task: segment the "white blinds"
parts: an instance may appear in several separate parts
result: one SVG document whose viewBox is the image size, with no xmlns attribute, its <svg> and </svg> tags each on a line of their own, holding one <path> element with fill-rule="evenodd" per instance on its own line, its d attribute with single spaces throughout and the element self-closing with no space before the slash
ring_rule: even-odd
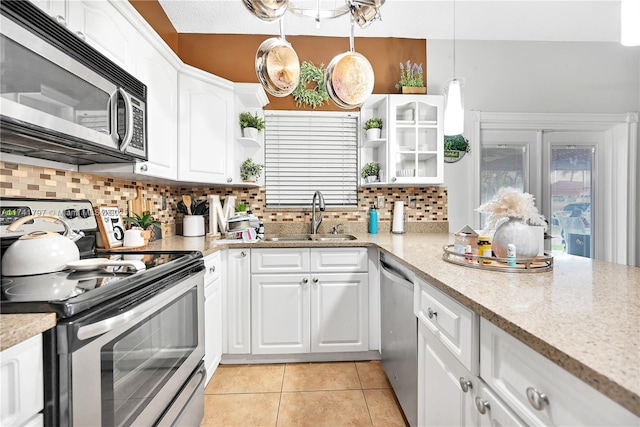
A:
<svg viewBox="0 0 640 427">
<path fill-rule="evenodd" d="M 267 207 L 310 207 L 314 192 L 318 190 L 322 192 L 327 206 L 356 207 L 357 203 L 358 170 L 357 163 L 357 133 L 358 119 L 357 114 L 337 112 L 316 112 L 277 111 L 265 113 L 265 173 L 266 203 Z"/>
</svg>

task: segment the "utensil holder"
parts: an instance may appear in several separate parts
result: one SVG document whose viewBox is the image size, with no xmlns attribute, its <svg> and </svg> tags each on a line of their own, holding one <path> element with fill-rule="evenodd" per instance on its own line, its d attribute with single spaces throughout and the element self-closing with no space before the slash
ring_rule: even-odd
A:
<svg viewBox="0 0 640 427">
<path fill-rule="evenodd" d="M 205 232 L 204 221 L 204 217 L 200 215 L 185 215 L 183 221 L 183 236 L 187 237 L 191 237 L 204 236 Z"/>
</svg>

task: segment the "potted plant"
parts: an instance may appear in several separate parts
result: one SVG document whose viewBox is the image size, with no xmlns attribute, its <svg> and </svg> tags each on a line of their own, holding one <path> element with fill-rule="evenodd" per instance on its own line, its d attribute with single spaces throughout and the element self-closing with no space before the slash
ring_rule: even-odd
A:
<svg viewBox="0 0 640 427">
<path fill-rule="evenodd" d="M 151 212 L 147 212 L 146 214 L 140 215 L 136 213 L 133 213 L 134 217 L 124 217 L 123 219 L 129 224 L 131 228 L 135 228 L 142 229 L 142 235 L 145 241 L 145 246 L 150 241 L 152 237 L 152 233 L 155 227 L 161 227 L 161 222 L 159 221 L 152 220 L 151 216 Z"/>
<path fill-rule="evenodd" d="M 367 136 L 367 140 L 380 139 L 381 135 L 382 123 L 382 119 L 375 117 L 376 118 L 371 118 L 365 122 L 363 129 L 366 131 Z"/>
<path fill-rule="evenodd" d="M 463 158 L 466 153 L 470 152 L 470 145 L 468 139 L 463 136 L 464 135 L 458 134 L 460 135 L 445 135 L 444 140 L 444 158 L 445 162 L 451 163 L 456 162 Z"/>
<path fill-rule="evenodd" d="M 255 163 L 253 161 L 251 158 L 247 158 L 242 164 L 240 168 L 240 173 L 241 179 L 245 182 L 255 182 L 260 177 L 262 169 L 264 168 L 264 165 Z"/>
<path fill-rule="evenodd" d="M 235 209 L 236 211 L 236 215 L 239 215 L 246 216 L 247 206 L 247 204 L 243 202 L 241 202 L 237 204 Z"/>
<path fill-rule="evenodd" d="M 256 113 L 252 115 L 250 112 L 242 112 L 239 117 L 239 121 L 244 137 L 256 139 L 259 131 L 262 131 L 265 127 L 264 120 L 260 117 Z"/>
<path fill-rule="evenodd" d="M 410 60 L 407 60 L 405 64 L 400 63 L 400 81 L 395 85 L 397 89 L 401 89 L 403 94 L 426 94 L 426 89 L 423 78 L 424 76 L 422 64 L 411 64 Z"/>
<path fill-rule="evenodd" d="M 380 170 L 380 165 L 376 162 L 367 163 L 362 169 L 361 175 L 366 181 L 367 183 L 371 183 L 376 181 L 378 174 Z"/>
</svg>

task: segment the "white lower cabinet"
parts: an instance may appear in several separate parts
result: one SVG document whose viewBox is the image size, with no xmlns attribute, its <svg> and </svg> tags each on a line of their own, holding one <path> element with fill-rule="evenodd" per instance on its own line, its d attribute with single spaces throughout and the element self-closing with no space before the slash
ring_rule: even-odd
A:
<svg viewBox="0 0 640 427">
<path fill-rule="evenodd" d="M 223 323 L 223 331 L 227 334 L 223 338 L 223 352 L 230 354 L 251 354 L 251 272 L 250 268 L 251 254 L 249 249 L 227 249 L 224 255 L 226 268 L 223 273 L 224 288 Z"/>
<path fill-rule="evenodd" d="M 414 290 L 414 312 L 418 318 L 418 425 L 423 426 L 464 426 L 468 425 L 495 426 L 552 426 L 569 425 L 592 426 L 640 426 L 640 419 L 630 412 L 495 325 L 474 313 L 428 283 L 418 280 Z"/>
<path fill-rule="evenodd" d="M 485 319 L 481 319 L 480 375 L 493 391 L 529 425 L 551 426 L 568 425 L 627 426 L 640 425 L 640 419 L 627 410 L 532 349 Z"/>
<path fill-rule="evenodd" d="M 423 322 L 418 323 L 418 376 L 418 426 L 465 426 L 478 425 L 478 413 L 475 408 L 475 398 L 477 394 L 479 379 L 466 369 L 427 327 Z"/>
<path fill-rule="evenodd" d="M 222 313 L 222 261 L 220 252 L 215 252 L 205 258 L 205 280 L 204 291 L 205 301 L 204 305 L 205 339 L 205 355 L 204 359 L 207 376 L 206 383 L 208 383 L 220 363 L 222 354 L 222 338 L 223 334 Z"/>
<path fill-rule="evenodd" d="M 251 281 L 252 309 L 252 353 L 257 354 L 281 354 L 310 352 L 310 289 L 308 275 L 294 274 L 265 274 L 263 275 L 252 275 Z"/>
<path fill-rule="evenodd" d="M 251 298 L 252 304 L 252 354 L 287 354 L 317 352 L 336 352 L 367 351 L 369 346 L 369 308 L 367 262 L 367 250 L 363 248 L 294 248 L 290 249 L 253 249 L 252 254 Z"/>
<path fill-rule="evenodd" d="M 0 426 L 43 426 L 43 420 L 42 411 L 44 407 L 44 383 L 42 338 L 40 334 L 0 352 Z"/>
</svg>

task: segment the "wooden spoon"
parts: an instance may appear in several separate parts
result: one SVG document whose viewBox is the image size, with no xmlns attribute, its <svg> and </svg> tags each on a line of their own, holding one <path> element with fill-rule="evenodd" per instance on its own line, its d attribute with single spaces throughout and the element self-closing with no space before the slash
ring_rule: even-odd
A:
<svg viewBox="0 0 640 427">
<path fill-rule="evenodd" d="M 191 196 L 187 195 L 183 195 L 182 198 L 182 200 L 185 205 L 186 206 L 188 215 L 192 215 L 191 208 Z"/>
</svg>

